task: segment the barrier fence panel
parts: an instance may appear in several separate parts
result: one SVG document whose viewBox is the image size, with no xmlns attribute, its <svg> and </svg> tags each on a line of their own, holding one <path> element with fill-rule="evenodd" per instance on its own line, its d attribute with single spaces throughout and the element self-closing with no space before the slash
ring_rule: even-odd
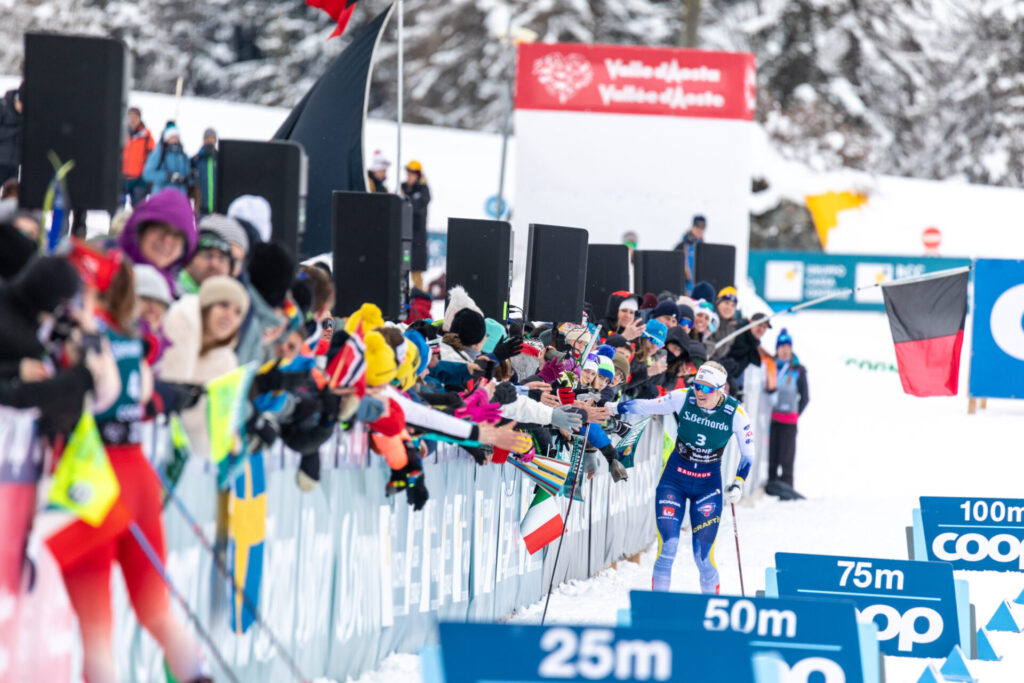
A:
<svg viewBox="0 0 1024 683">
<path fill-rule="evenodd" d="M 321 483 L 316 490 L 303 494 L 295 484 L 298 455 L 278 447 L 265 454 L 266 486 L 263 553 L 254 553 L 248 566 L 262 568 L 259 608 L 263 619 L 307 676 L 345 680 L 377 666 L 380 660 L 394 652 L 417 652 L 423 645 L 435 642 L 437 620 L 494 621 L 543 598 L 553 571 L 557 582 L 590 577 L 616 561 L 646 549 L 655 537 L 653 497 L 662 465 L 662 420 L 653 419 L 638 443 L 628 482 L 613 485 L 605 465 L 595 479 L 583 481 L 583 501 L 574 501 L 557 569 L 553 567 L 558 541 L 531 557 L 521 538 L 519 525 L 534 496 L 533 483 L 512 466 L 478 466 L 456 446 L 442 444 L 424 463 L 424 478 L 431 497 L 421 512 L 414 512 L 403 494 L 388 499 L 383 495 L 390 472 L 381 458 L 368 456 L 363 434 L 340 433 L 323 447 Z M 168 572 L 242 681 L 283 681 L 293 677 L 268 636 L 255 622 L 243 636 L 231 633 L 229 583 L 216 571 L 211 554 L 201 545 L 189 523 L 173 503 L 168 503 L 164 515 Z M 115 650 L 126 681 L 156 680 L 162 673 L 162 656 L 154 641 L 136 624 L 122 581 L 115 584 Z M 195 457 L 189 461 L 175 491 L 206 537 L 223 549 L 227 538 L 218 538 L 218 499 L 215 472 Z M 166 453 L 163 431 L 146 438 L 160 458 Z M 564 513 L 569 500 L 559 497 Z"/>
</svg>

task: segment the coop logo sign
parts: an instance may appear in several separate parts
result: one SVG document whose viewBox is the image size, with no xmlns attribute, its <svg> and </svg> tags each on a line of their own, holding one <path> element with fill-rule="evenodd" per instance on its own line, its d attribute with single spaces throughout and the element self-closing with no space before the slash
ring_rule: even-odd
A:
<svg viewBox="0 0 1024 683">
<path fill-rule="evenodd" d="M 965 623 L 958 601 L 966 600 L 966 590 L 957 588 L 953 575 L 953 568 L 949 563 L 782 553 L 776 553 L 776 567 L 770 576 L 780 597 L 826 598 L 852 600 L 856 607 L 859 622 L 875 624 L 880 651 L 886 655 L 920 657 L 942 657 L 958 644 L 963 648 L 969 647 L 970 630 L 960 628 Z"/>
<path fill-rule="evenodd" d="M 1024 571 L 1024 499 L 933 497 L 921 497 L 920 519 L 915 519 L 915 532 L 922 535 L 927 559 L 950 562 L 955 569 L 980 570 Z"/>
<path fill-rule="evenodd" d="M 1024 262 L 1015 260 L 977 259 L 974 273 L 974 319 L 971 354 L 970 395 L 975 397 L 996 398 L 1024 398 L 1024 290 Z"/>
<path fill-rule="evenodd" d="M 753 55 L 748 54 L 624 46 L 528 44 L 520 46 L 516 103 L 517 109 L 563 110 L 752 120 L 756 95 L 756 73 Z"/>
</svg>

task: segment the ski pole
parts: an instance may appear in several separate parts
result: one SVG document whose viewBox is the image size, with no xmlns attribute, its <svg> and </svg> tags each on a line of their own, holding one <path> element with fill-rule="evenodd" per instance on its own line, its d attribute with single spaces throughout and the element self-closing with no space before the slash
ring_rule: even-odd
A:
<svg viewBox="0 0 1024 683">
<path fill-rule="evenodd" d="M 223 559 L 206 537 L 198 523 L 168 481 L 165 474 L 149 462 L 150 466 L 154 469 L 173 503 L 185 519 L 188 525 L 201 544 L 212 556 L 214 563 L 222 577 L 231 583 L 235 592 L 241 596 L 244 605 L 252 614 L 257 624 L 268 637 L 273 647 L 277 650 L 295 678 L 303 682 L 308 681 L 267 623 L 262 617 L 257 607 L 244 591 L 225 564 Z"/>
<path fill-rule="evenodd" d="M 565 532 L 569 522 L 577 480 L 579 479 L 579 472 L 583 465 L 583 461 L 586 456 L 585 451 L 589 435 L 589 424 L 584 432 L 583 445 L 579 462 L 575 473 L 573 473 L 573 481 L 570 490 L 569 502 L 566 513 L 566 522 L 563 526 L 559 539 L 559 544 L 554 562 L 552 566 L 552 573 L 542 615 L 541 626 L 545 625 L 544 624 L 556 575 L 556 571 L 559 558 L 563 543 Z"/>
<path fill-rule="evenodd" d="M 745 597 L 745 592 L 740 551 L 740 547 L 738 535 L 738 530 L 736 518 L 735 504 L 731 502 L 732 518 L 736 548 L 739 576 L 741 587 L 741 596 Z"/>
<path fill-rule="evenodd" d="M 225 661 L 210 635 L 202 625 L 198 617 L 188 604 L 184 597 L 173 584 L 162 561 L 137 523 L 133 520 L 130 524 L 129 529 L 139 545 L 167 587 L 169 591 L 185 612 L 201 639 L 205 642 L 211 653 L 232 683 L 240 683 L 238 679 Z"/>
</svg>

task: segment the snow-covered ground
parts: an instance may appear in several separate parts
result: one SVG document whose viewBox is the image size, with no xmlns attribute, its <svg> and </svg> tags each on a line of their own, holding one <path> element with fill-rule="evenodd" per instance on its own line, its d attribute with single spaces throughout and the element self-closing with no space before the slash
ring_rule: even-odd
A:
<svg viewBox="0 0 1024 683">
<path fill-rule="evenodd" d="M 896 372 L 863 370 L 845 363 L 849 359 L 896 362 L 885 314 L 807 311 L 778 319 L 770 335 L 785 325 L 793 335 L 795 352 L 808 369 L 811 402 L 800 423 L 795 483 L 808 500 L 784 503 L 768 497 L 744 502 L 736 508 L 747 592 L 764 588 L 764 570 L 774 564 L 774 553 L 780 551 L 907 559 L 905 528 L 921 495 L 1019 497 L 1024 471 L 1019 435 L 1024 413 L 1024 403 L 989 400 L 988 409 L 968 416 L 966 397 L 919 399 L 903 394 Z M 574 582 L 557 589 L 550 604 L 547 623 L 615 624 L 617 610 L 627 608 L 630 589 L 649 589 L 654 558 L 653 542 L 638 564 L 624 562 L 587 581 Z M 1011 601 L 1024 589 L 1024 573 L 956 572 L 957 578 L 968 579 L 979 625 L 984 625 L 1003 599 Z M 986 683 L 1024 680 L 1024 634 L 990 633 L 994 645 L 1005 658 L 1000 662 L 969 661 L 972 673 Z M 724 593 L 740 594 L 731 515 L 725 513 L 715 551 Z M 360 679 L 363 683 L 419 680 L 419 659 L 397 654 Z M 928 660 L 885 657 L 886 679 L 891 683 L 915 682 Z M 681 551 L 674 567 L 673 590 L 699 592 L 698 576 L 691 558 Z M 543 606 L 539 603 L 519 610 L 510 621 L 538 624 Z M 965 344 L 962 391 L 966 384 L 969 341 Z M 1024 624 L 1024 606 L 1013 605 L 1018 620 Z"/>
</svg>

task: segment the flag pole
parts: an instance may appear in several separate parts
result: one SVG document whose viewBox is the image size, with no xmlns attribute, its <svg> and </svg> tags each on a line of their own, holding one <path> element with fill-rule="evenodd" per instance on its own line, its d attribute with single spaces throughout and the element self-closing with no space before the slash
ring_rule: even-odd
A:
<svg viewBox="0 0 1024 683">
<path fill-rule="evenodd" d="M 397 82 L 397 140 L 396 163 L 396 191 L 400 191 L 401 187 L 402 155 L 402 134 L 404 89 L 404 0 L 397 0 L 398 14 L 398 29 Z"/>
<path fill-rule="evenodd" d="M 850 295 L 857 292 L 877 287 L 885 287 L 908 284 L 954 275 L 970 271 L 974 265 L 963 266 L 890 281 L 878 282 L 858 287 L 843 289 L 807 302 L 803 302 L 754 321 L 749 322 L 715 343 L 714 349 L 718 348 L 754 326 L 768 321 L 777 316 L 798 311 L 824 302 L 833 299 Z"/>
</svg>

